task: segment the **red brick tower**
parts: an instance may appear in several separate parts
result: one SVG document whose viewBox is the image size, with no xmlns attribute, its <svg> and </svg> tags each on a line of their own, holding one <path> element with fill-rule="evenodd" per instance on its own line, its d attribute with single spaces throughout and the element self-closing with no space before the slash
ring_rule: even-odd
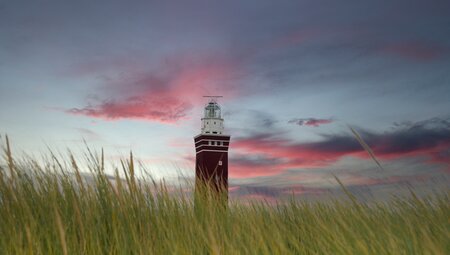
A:
<svg viewBox="0 0 450 255">
<path fill-rule="evenodd" d="M 224 191 L 226 196 L 228 191 L 228 149 L 231 136 L 223 134 L 224 129 L 223 120 L 221 116 L 221 109 L 216 100 L 217 97 L 210 97 L 209 103 L 205 106 L 202 121 L 201 133 L 194 137 L 196 156 L 196 189 L 198 189 L 199 185 L 207 185 L 207 187 L 218 191 Z"/>
</svg>

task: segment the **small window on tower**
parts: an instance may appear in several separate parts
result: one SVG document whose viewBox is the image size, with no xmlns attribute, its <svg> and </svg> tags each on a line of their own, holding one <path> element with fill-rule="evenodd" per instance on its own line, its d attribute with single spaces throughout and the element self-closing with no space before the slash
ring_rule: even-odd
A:
<svg viewBox="0 0 450 255">
<path fill-rule="evenodd" d="M 212 145 L 215 145 L 215 141 L 212 141 Z"/>
<path fill-rule="evenodd" d="M 213 123 L 216 124 L 216 122 Z"/>
</svg>

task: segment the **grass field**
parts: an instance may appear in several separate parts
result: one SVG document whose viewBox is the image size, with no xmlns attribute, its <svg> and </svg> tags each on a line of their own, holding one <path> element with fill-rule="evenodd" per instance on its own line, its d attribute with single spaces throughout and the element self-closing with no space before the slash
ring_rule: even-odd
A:
<svg viewBox="0 0 450 255">
<path fill-rule="evenodd" d="M 383 203 L 373 203 L 369 205 L 358 202 L 348 192 L 348 199 L 313 203 L 290 201 L 275 206 L 263 203 L 245 204 L 231 201 L 227 209 L 205 199 L 200 199 L 194 208 L 193 200 L 187 196 L 174 196 L 164 186 L 149 179 L 136 179 L 132 159 L 123 162 L 120 170 L 122 178 L 111 178 L 105 174 L 102 156 L 88 154 L 87 160 L 92 176 L 88 178 L 81 174 L 77 163 L 72 156 L 63 163 L 51 155 L 47 163 L 42 164 L 29 157 L 13 158 L 8 145 L 5 149 L 0 176 L 0 254 L 450 254 L 450 201 L 448 192 L 427 198 L 418 198 L 412 193 L 410 198 L 399 198 Z"/>
</svg>

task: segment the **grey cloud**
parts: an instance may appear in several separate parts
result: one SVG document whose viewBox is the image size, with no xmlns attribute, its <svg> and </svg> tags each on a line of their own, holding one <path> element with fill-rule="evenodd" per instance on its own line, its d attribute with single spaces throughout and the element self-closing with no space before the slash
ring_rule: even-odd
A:
<svg viewBox="0 0 450 255">
<path fill-rule="evenodd" d="M 310 118 L 296 118 L 288 121 L 288 123 L 295 124 L 301 126 L 309 126 L 318 127 L 318 126 L 332 123 L 333 121 L 332 119 L 328 119 Z"/>
</svg>

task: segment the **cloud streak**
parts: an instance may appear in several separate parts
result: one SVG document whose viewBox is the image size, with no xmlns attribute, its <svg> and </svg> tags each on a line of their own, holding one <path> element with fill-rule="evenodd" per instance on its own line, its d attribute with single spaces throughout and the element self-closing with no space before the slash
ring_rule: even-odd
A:
<svg viewBox="0 0 450 255">
<path fill-rule="evenodd" d="M 261 176 L 277 174 L 287 169 L 310 168 L 315 168 L 327 166 L 346 156 L 350 156 L 368 159 L 368 154 L 351 134 L 335 135 L 322 135 L 322 141 L 308 143 L 294 142 L 286 138 L 280 137 L 275 134 L 267 133 L 252 136 L 239 138 L 233 141 L 233 148 L 240 153 L 237 161 L 231 161 L 232 171 L 231 176 L 236 177 Z M 400 128 L 390 132 L 380 133 L 375 133 L 363 130 L 359 132 L 364 141 L 368 144 L 378 158 L 385 160 L 390 160 L 405 157 L 423 157 L 430 163 L 450 166 L 450 158 L 446 157 L 450 149 L 450 120 L 434 118 L 429 120 L 415 123 Z M 263 160 L 249 157 L 244 155 L 259 155 Z"/>
<path fill-rule="evenodd" d="M 129 119 L 137 119 L 146 120 L 164 123 L 172 123 L 186 117 L 186 112 L 192 108 L 192 105 L 187 102 L 182 101 L 172 97 L 159 98 L 149 97 L 131 97 L 122 102 L 110 101 L 106 101 L 98 105 L 92 106 L 87 106 L 83 108 L 73 108 L 65 111 L 68 113 L 76 115 L 81 115 L 108 120 Z"/>
<path fill-rule="evenodd" d="M 334 121 L 331 119 L 326 119 L 308 118 L 295 118 L 297 119 L 292 119 L 288 121 L 288 123 L 293 124 L 295 124 L 301 126 L 307 126 L 318 127 L 318 126 L 332 123 Z"/>
</svg>

